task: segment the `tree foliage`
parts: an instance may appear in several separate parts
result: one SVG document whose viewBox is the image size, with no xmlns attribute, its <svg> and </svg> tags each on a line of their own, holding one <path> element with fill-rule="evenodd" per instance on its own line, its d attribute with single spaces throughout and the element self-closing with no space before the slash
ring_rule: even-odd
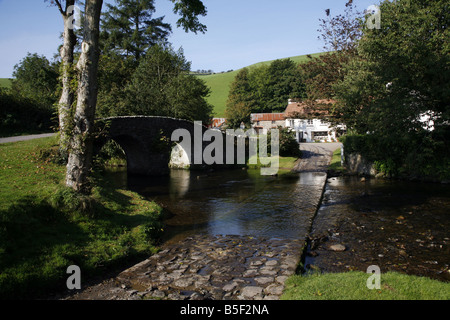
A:
<svg viewBox="0 0 450 320">
<path fill-rule="evenodd" d="M 103 16 L 101 29 L 102 49 L 103 53 L 111 54 L 111 52 L 128 56 L 132 55 L 138 62 L 140 58 L 149 48 L 157 43 L 166 42 L 172 30 L 170 24 L 163 22 L 164 17 L 152 18 L 152 16 L 156 10 L 154 4 L 154 0 L 116 0 L 115 5 L 107 4 L 107 9 Z"/>
<path fill-rule="evenodd" d="M 154 45 L 147 53 L 132 76 L 130 84 L 126 87 L 126 92 L 128 104 L 126 114 L 167 116 L 195 121 L 201 121 L 205 123 L 209 123 L 212 112 L 212 106 L 206 102 L 206 98 L 210 91 L 206 86 L 202 80 L 189 74 L 190 68 L 190 64 L 185 58 L 181 49 L 176 52 L 169 46 Z"/>
<path fill-rule="evenodd" d="M 242 122 L 248 127 L 250 124 L 250 115 L 255 106 L 255 99 L 253 91 L 252 91 L 249 79 L 249 72 L 248 68 L 243 68 L 237 74 L 231 85 L 227 102 L 227 107 L 225 111 L 225 116 L 227 120 L 227 127 L 236 129 L 240 127 Z"/>
<path fill-rule="evenodd" d="M 209 121 L 213 108 L 206 102 L 205 97 L 210 93 L 202 81 L 189 75 L 190 65 L 186 60 L 181 49 L 177 52 L 172 49 L 167 40 L 171 30 L 171 25 L 163 22 L 163 17 L 151 18 L 155 11 L 154 0 L 117 0 L 114 5 L 107 4 L 108 8 L 103 17 L 101 39 L 102 53 L 99 66 L 99 82 L 98 117 L 133 115 L 155 115 L 177 117 L 190 120 Z M 184 26 L 186 31 L 203 31 L 207 29 L 198 21 L 197 15 L 206 15 L 206 10 L 201 1 L 177 1 L 174 5 L 174 12 L 181 16 L 178 26 Z"/>
<path fill-rule="evenodd" d="M 174 4 L 173 12 L 181 16 L 177 22 L 177 27 L 182 27 L 186 32 L 190 31 L 196 33 L 198 32 L 205 33 L 207 29 L 206 25 L 199 22 L 198 16 L 206 16 L 207 12 L 206 8 L 203 3 L 199 0 L 171 0 Z"/>
<path fill-rule="evenodd" d="M 22 59 L 19 63 L 14 66 L 12 87 L 12 91 L 16 94 L 20 95 L 33 101 L 37 104 L 45 106 L 50 110 L 57 99 L 58 73 L 58 64 L 54 63 L 55 64 L 50 63 L 46 57 L 35 53 L 28 53 L 26 57 Z"/>
<path fill-rule="evenodd" d="M 231 86 L 227 103 L 226 116 L 228 125 L 239 128 L 241 121 L 249 125 L 251 113 L 265 113 L 282 112 L 286 109 L 287 103 L 289 98 L 301 98 L 304 94 L 304 85 L 297 65 L 290 59 L 274 60 L 270 65 L 264 65 L 252 68 L 244 68 L 237 74 L 235 79 Z"/>
<path fill-rule="evenodd" d="M 44 105 L 36 104 L 35 100 L 14 93 L 4 88 L 0 88 L 0 136 L 9 136 L 26 133 L 28 134 L 49 132 L 55 124 L 52 120 L 53 116 L 53 111 Z"/>
<path fill-rule="evenodd" d="M 431 174 L 431 168 L 448 167 L 450 133 L 448 124 L 450 120 L 450 55 L 448 23 L 450 19 L 449 3 L 445 1 L 400 0 L 393 2 L 385 1 L 380 4 L 382 16 L 381 29 L 370 29 L 363 25 L 363 35 L 357 43 L 357 55 L 352 56 L 344 66 L 344 77 L 332 86 L 340 103 L 338 110 L 349 127 L 357 133 L 364 134 L 369 133 L 375 137 L 379 148 L 378 158 L 390 163 L 399 171 L 404 170 Z M 424 114 L 428 116 L 432 123 L 422 122 Z"/>
<path fill-rule="evenodd" d="M 319 104 L 315 101 L 319 99 L 330 99 L 335 100 L 337 97 L 336 90 L 336 86 L 342 82 L 346 76 L 346 65 L 357 56 L 357 48 L 358 42 L 362 35 L 363 14 L 356 9 L 351 0 L 345 6 L 344 14 L 333 16 L 327 11 L 327 17 L 320 20 L 319 37 L 324 43 L 324 48 L 327 52 L 317 57 L 313 57 L 309 56 L 309 61 L 299 66 L 301 76 L 304 82 L 305 90 L 304 100 L 314 109 L 320 113 L 326 115 L 327 119 L 333 123 L 338 124 L 344 122 L 344 116 L 342 110 L 338 111 L 335 107 L 339 102 L 331 104 Z"/>
</svg>

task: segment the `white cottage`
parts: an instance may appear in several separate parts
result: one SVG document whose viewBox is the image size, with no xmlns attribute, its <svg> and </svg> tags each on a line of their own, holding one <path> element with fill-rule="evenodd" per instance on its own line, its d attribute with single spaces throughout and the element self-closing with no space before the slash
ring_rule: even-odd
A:
<svg viewBox="0 0 450 320">
<path fill-rule="evenodd" d="M 251 113 L 251 120 L 252 128 L 256 130 L 257 133 L 262 134 L 266 134 L 271 129 L 275 129 L 280 126 L 285 127 L 285 113 Z"/>
<path fill-rule="evenodd" d="M 320 109 L 321 108 L 314 109 L 303 102 L 296 102 L 292 100 L 289 100 L 288 105 L 285 111 L 285 126 L 289 128 L 295 132 L 296 140 L 299 142 L 312 142 L 316 141 L 325 142 L 332 142 L 337 141 L 338 136 L 337 135 L 336 129 L 340 129 L 341 131 L 345 131 L 345 126 L 341 125 L 336 128 L 331 126 L 329 122 L 323 119 L 318 119 L 319 115 L 323 115 L 328 112 Z M 325 105 L 335 103 L 331 100 L 316 100 L 316 105 Z"/>
</svg>

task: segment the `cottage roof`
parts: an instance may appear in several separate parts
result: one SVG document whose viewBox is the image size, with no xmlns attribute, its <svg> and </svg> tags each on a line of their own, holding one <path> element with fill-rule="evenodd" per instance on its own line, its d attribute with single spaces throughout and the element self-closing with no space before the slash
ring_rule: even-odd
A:
<svg viewBox="0 0 450 320">
<path fill-rule="evenodd" d="M 251 115 L 251 120 L 252 122 L 263 121 L 284 121 L 285 119 L 285 114 L 283 113 L 254 113 L 252 114 Z"/>
<path fill-rule="evenodd" d="M 334 100 L 326 99 L 320 99 L 313 102 L 304 102 L 306 101 L 299 102 L 295 102 L 290 100 L 288 105 L 284 113 L 286 119 L 301 118 L 307 118 L 313 116 L 325 116 L 329 114 L 329 110 L 327 108 L 323 108 L 324 106 L 333 104 L 336 102 Z"/>
</svg>

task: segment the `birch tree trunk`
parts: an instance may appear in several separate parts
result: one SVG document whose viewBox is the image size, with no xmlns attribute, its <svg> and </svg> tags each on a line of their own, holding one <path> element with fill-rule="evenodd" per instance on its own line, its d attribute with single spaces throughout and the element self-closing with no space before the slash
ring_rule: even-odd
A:
<svg viewBox="0 0 450 320">
<path fill-rule="evenodd" d="M 64 22 L 63 45 L 60 51 L 60 55 L 62 60 L 62 70 L 61 74 L 62 82 L 62 91 L 60 99 L 58 103 L 59 127 L 60 137 L 60 149 L 66 151 L 68 147 L 69 139 L 67 132 L 71 114 L 71 110 L 74 100 L 74 93 L 71 87 L 71 83 L 73 79 L 73 71 L 72 71 L 74 59 L 74 50 L 76 43 L 76 38 L 73 27 L 73 17 L 69 11 L 74 6 L 75 0 L 66 0 L 64 9 L 60 1 L 56 0 L 55 2 L 62 16 Z"/>
<path fill-rule="evenodd" d="M 95 110 L 97 101 L 97 94 L 98 90 L 97 77 L 99 54 L 99 32 L 100 16 L 103 0 L 86 0 L 85 9 L 84 39 L 82 45 L 82 52 L 79 60 L 77 66 L 79 73 L 77 97 L 77 104 L 74 116 L 74 126 L 72 136 L 70 142 L 70 150 L 66 174 L 66 185 L 71 187 L 76 191 L 82 193 L 90 193 L 89 175 L 91 170 L 92 164 Z"/>
</svg>

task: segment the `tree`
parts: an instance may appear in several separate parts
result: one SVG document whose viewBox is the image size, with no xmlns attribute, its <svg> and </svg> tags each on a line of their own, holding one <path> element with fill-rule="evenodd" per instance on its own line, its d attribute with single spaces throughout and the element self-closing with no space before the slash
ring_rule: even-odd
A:
<svg viewBox="0 0 450 320">
<path fill-rule="evenodd" d="M 103 48 L 101 49 L 105 54 L 113 51 L 127 56 L 132 54 L 137 62 L 145 52 L 149 48 L 157 43 L 166 42 L 171 30 L 171 25 L 163 22 L 164 17 L 154 18 L 151 17 L 155 11 L 154 0 L 116 0 L 116 5 L 107 4 L 108 9 L 105 13 L 102 22 L 102 31 L 101 35 Z"/>
<path fill-rule="evenodd" d="M 332 52 L 338 51 L 341 52 L 346 52 L 355 51 L 357 42 L 362 37 L 362 12 L 357 11 L 351 0 L 345 6 L 344 14 L 340 14 L 336 16 L 330 16 L 330 11 L 327 11 L 327 18 L 323 19 L 320 19 L 320 27 L 318 31 L 321 35 L 317 38 L 323 41 L 325 51 Z"/>
<path fill-rule="evenodd" d="M 269 72 L 269 65 L 262 65 L 255 68 L 249 69 L 248 76 L 248 89 L 240 94 L 251 96 L 253 100 L 253 104 L 251 108 L 251 113 L 259 113 L 272 112 L 269 102 L 272 98 L 269 86 L 269 83 L 271 79 Z"/>
<path fill-rule="evenodd" d="M 262 113 L 283 112 L 286 108 L 287 103 L 289 98 L 301 98 L 304 94 L 304 86 L 297 65 L 290 59 L 274 60 L 270 65 L 263 65 L 246 70 L 242 73 L 237 75 L 234 84 L 234 88 L 229 94 L 229 100 L 227 104 L 228 116 L 241 118 L 252 113 Z M 245 119 L 244 123 L 249 123 L 250 119 Z"/>
<path fill-rule="evenodd" d="M 136 109 L 131 100 L 127 88 L 131 87 L 132 78 L 142 60 L 148 58 L 147 52 L 156 44 L 163 46 L 168 45 L 167 38 L 171 31 L 171 25 L 162 22 L 164 17 L 153 19 L 152 16 L 155 10 L 153 0 L 122 0 L 113 5 L 108 5 L 108 10 L 102 19 L 102 31 L 100 36 L 102 52 L 100 60 L 99 73 L 98 115 L 102 117 L 118 115 L 126 115 L 128 111 L 135 115 Z M 185 31 L 204 32 L 207 28 L 199 23 L 197 17 L 192 15 L 206 14 L 206 10 L 201 2 L 195 0 L 183 1 L 183 10 L 178 1 L 174 9 L 178 8 L 176 12 L 182 15 L 178 23 L 185 23 L 184 27 Z M 206 111 L 204 102 L 199 102 L 198 106 L 205 110 L 200 114 L 204 116 Z M 158 105 L 155 100 L 151 103 L 147 103 L 149 107 Z M 193 88 L 189 85 L 179 89 L 179 94 L 181 89 Z M 192 80 L 188 83 L 192 84 L 199 81 Z M 148 79 L 144 74 L 140 77 Z M 184 113 L 183 118 L 189 117 Z M 192 97 L 199 95 L 195 93 Z M 186 102 L 193 100 L 189 98 Z M 147 109 L 145 114 L 149 114 Z M 185 102 L 181 105 L 186 106 Z M 148 80 L 152 82 L 153 78 Z"/>
<path fill-rule="evenodd" d="M 393 2 L 385 1 L 379 6 L 382 13 L 381 29 L 363 28 L 363 35 L 357 44 L 358 55 L 351 59 L 345 67 L 345 78 L 334 85 L 338 99 L 342 101 L 340 111 L 356 132 L 365 135 L 368 131 L 377 145 L 381 145 L 375 160 L 389 161 L 397 169 L 412 169 L 424 172 L 433 170 L 434 174 L 446 166 L 448 174 L 450 132 L 448 124 L 450 120 L 450 93 L 449 44 L 450 32 L 447 25 L 450 20 L 449 4 L 445 1 L 400 0 Z M 425 130 L 426 123 L 419 121 L 426 113 L 433 122 L 433 130 Z"/>
<path fill-rule="evenodd" d="M 63 38 L 63 44 L 60 50 L 61 62 L 61 78 L 62 86 L 61 95 L 58 104 L 59 125 L 60 137 L 60 149 L 65 150 L 67 149 L 68 139 L 68 132 L 70 129 L 70 125 L 75 95 L 72 83 L 75 78 L 74 61 L 74 51 L 77 41 L 74 29 L 74 10 L 75 0 L 66 0 L 64 6 L 64 2 L 60 0 L 51 0 L 51 3 L 55 4 L 62 16 L 64 25 Z"/>
<path fill-rule="evenodd" d="M 99 88 L 97 106 L 97 116 L 101 118 L 122 115 L 127 115 L 132 102 L 128 101 L 127 88 L 137 67 L 133 57 L 127 57 L 111 52 L 112 53 L 100 55 L 98 82 Z"/>
<path fill-rule="evenodd" d="M 296 64 L 290 59 L 280 59 L 272 62 L 267 71 L 268 80 L 267 89 L 269 98 L 267 102 L 267 106 L 270 112 L 285 112 L 287 102 L 289 98 L 302 98 L 304 94 L 303 82 L 301 78 Z"/>
<path fill-rule="evenodd" d="M 103 0 L 86 0 L 85 7 L 85 16 L 83 34 L 83 42 L 81 46 L 81 54 L 77 64 L 77 68 L 79 73 L 78 80 L 77 102 L 73 122 L 74 127 L 70 141 L 70 150 L 66 174 L 66 185 L 80 193 L 90 193 L 89 175 L 92 164 L 93 147 L 93 143 L 95 132 L 95 117 L 98 89 L 98 66 L 100 49 L 99 42 L 99 34 L 101 9 L 103 4 Z M 180 25 L 184 26 L 185 30 L 200 31 L 205 29 L 198 23 L 197 14 L 207 14 L 201 1 L 197 0 L 182 0 L 175 3 L 174 10 L 180 12 L 182 16 Z"/>
<path fill-rule="evenodd" d="M 242 122 L 248 126 L 250 125 L 250 115 L 255 105 L 255 101 L 249 81 L 249 72 L 248 68 L 242 68 L 236 76 L 230 87 L 230 90 L 226 106 L 225 115 L 227 122 L 227 126 L 230 128 L 236 129 L 240 127 Z"/>
<path fill-rule="evenodd" d="M 12 91 L 16 94 L 21 95 L 50 110 L 57 99 L 56 97 L 58 78 L 57 64 L 51 64 L 45 56 L 41 56 L 36 53 L 32 54 L 28 53 L 26 57 L 21 60 L 20 63 L 14 66 L 12 87 Z"/>
<path fill-rule="evenodd" d="M 350 0 L 346 5 L 345 11 L 343 15 L 331 16 L 327 11 L 327 18 L 320 19 L 319 38 L 324 41 L 324 48 L 327 52 L 317 57 L 313 57 L 309 56 L 309 61 L 299 66 L 301 77 L 303 80 L 305 88 L 305 94 L 304 98 L 311 107 L 317 110 L 317 114 L 323 114 L 327 116 L 327 120 L 336 123 L 342 123 L 346 115 L 342 111 L 348 105 L 340 105 L 340 109 L 336 111 L 336 104 L 319 104 L 315 102 L 319 99 L 336 99 L 336 85 L 342 81 L 346 75 L 346 65 L 358 55 L 357 44 L 362 35 L 362 27 L 363 17 L 361 12 L 357 11 Z"/>
<path fill-rule="evenodd" d="M 204 33 L 207 31 L 207 26 L 199 22 L 198 16 L 206 16 L 207 12 L 206 8 L 201 0 L 171 0 L 174 4 L 173 12 L 181 16 L 177 22 L 177 27 L 182 27 L 186 33 L 187 32 L 190 31 L 195 33 L 199 32 Z"/>
<path fill-rule="evenodd" d="M 74 126 L 72 136 L 70 142 L 70 150 L 66 175 L 66 185 L 81 193 L 90 193 L 89 175 L 92 164 L 94 134 L 95 130 L 94 123 L 97 98 L 97 75 L 99 55 L 99 37 L 100 17 L 103 0 L 86 0 L 85 9 L 85 18 L 84 35 L 81 55 L 77 64 L 77 68 L 79 72 L 77 99 L 77 104 L 74 116 Z"/>
<path fill-rule="evenodd" d="M 155 45 L 147 51 L 146 56 L 142 59 L 140 64 L 133 75 L 130 83 L 126 90 L 127 95 L 128 107 L 122 114 L 135 115 L 150 115 L 167 116 L 195 121 L 202 121 L 209 124 L 212 112 L 212 106 L 207 103 L 206 98 L 210 91 L 206 86 L 203 81 L 189 74 L 190 68 L 190 63 L 186 61 L 181 49 L 177 53 L 169 46 Z"/>
<path fill-rule="evenodd" d="M 447 26 L 449 19 L 448 5 L 441 1 L 427 1 L 414 0 L 410 1 L 383 2 L 380 7 L 382 14 L 382 27 L 380 30 L 364 28 L 364 35 L 358 43 L 358 57 L 346 65 L 348 76 L 338 85 L 340 97 L 348 103 L 362 107 L 355 113 L 361 113 L 368 121 L 362 130 L 386 132 L 388 128 L 405 132 L 423 127 L 417 120 L 422 113 L 430 111 L 435 114 L 435 127 L 443 128 L 445 124 L 450 118 L 449 102 L 450 98 L 449 53 L 448 39 L 449 33 Z M 382 122 L 384 130 L 379 130 Z"/>
</svg>

